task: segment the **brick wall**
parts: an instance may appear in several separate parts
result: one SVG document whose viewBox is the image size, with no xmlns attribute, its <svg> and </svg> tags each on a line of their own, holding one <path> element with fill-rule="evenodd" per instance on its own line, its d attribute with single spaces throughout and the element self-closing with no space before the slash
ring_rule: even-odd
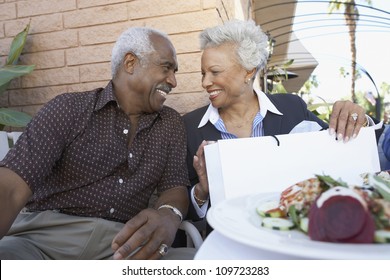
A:
<svg viewBox="0 0 390 280">
<path fill-rule="evenodd" d="M 37 65 L 35 70 L 29 75 L 13 80 L 8 91 L 0 97 L 0 107 L 8 107 L 26 112 L 31 115 L 35 114 L 44 103 L 61 93 L 85 90 L 105 86 L 111 77 L 110 68 L 110 55 L 113 44 L 122 31 L 131 26 L 147 26 L 159 29 L 169 34 L 178 54 L 179 70 L 177 74 L 178 85 L 165 103 L 182 113 L 182 114 L 209 102 L 201 86 L 199 41 L 198 36 L 200 31 L 207 27 L 221 23 L 229 15 L 233 14 L 232 7 L 243 2 L 235 0 L 137 0 L 130 1 L 113 0 L 0 0 L 0 65 L 4 64 L 13 37 L 31 23 L 30 29 L 20 63 Z"/>
</svg>

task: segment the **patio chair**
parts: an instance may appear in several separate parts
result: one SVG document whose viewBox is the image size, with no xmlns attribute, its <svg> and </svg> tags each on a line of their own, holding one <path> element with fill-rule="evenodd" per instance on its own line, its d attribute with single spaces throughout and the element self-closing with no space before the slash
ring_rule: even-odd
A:
<svg viewBox="0 0 390 280">
<path fill-rule="evenodd" d="M 22 132 L 10 132 L 0 131 L 0 160 L 2 160 L 5 156 L 11 147 L 15 144 Z"/>
</svg>

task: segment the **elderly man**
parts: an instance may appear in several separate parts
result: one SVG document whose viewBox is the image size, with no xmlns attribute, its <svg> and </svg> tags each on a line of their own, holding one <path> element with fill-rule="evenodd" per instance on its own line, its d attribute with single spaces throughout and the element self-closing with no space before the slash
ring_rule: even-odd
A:
<svg viewBox="0 0 390 280">
<path fill-rule="evenodd" d="M 130 28 L 120 36 L 113 49 L 112 56 L 112 79 L 106 87 L 80 93 L 68 93 L 60 95 L 45 105 L 27 127 L 15 146 L 0 164 L 0 259 L 153 259 L 164 258 L 183 259 L 192 258 L 193 251 L 169 249 L 180 223 L 188 208 L 188 200 L 186 187 L 189 183 L 185 161 L 186 155 L 186 134 L 180 115 L 172 109 L 163 105 L 167 95 L 176 85 L 177 58 L 174 47 L 165 34 L 151 28 Z M 157 190 L 158 198 L 153 208 L 148 208 L 149 198 Z"/>
</svg>

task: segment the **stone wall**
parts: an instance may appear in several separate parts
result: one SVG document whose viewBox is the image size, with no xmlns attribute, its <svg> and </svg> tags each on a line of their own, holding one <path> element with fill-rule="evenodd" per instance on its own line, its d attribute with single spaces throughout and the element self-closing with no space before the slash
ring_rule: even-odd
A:
<svg viewBox="0 0 390 280">
<path fill-rule="evenodd" d="M 168 34 L 177 50 L 179 66 L 177 77 L 178 85 L 165 103 L 183 114 L 209 102 L 201 86 L 199 41 L 198 36 L 200 31 L 207 27 L 218 24 L 234 13 L 234 6 L 243 2 L 234 0 L 135 0 L 131 1 L 113 0 L 0 0 L 0 64 L 4 65 L 13 36 L 23 30 L 30 21 L 30 29 L 20 63 L 37 65 L 35 70 L 29 75 L 13 80 L 8 91 L 0 97 L 0 107 L 8 107 L 26 112 L 31 115 L 35 115 L 42 105 L 60 93 L 86 90 L 105 86 L 110 79 L 110 55 L 113 44 L 122 31 L 131 26 L 147 26 L 159 29 Z"/>
</svg>

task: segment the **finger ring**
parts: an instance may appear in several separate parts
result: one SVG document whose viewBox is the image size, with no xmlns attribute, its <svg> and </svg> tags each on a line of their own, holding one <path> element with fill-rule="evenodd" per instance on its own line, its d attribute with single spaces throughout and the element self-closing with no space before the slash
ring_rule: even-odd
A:
<svg viewBox="0 0 390 280">
<path fill-rule="evenodd" d="M 162 243 L 159 248 L 158 251 L 158 252 L 161 256 L 165 256 L 167 254 L 168 250 L 168 246 L 166 244 Z"/>
<path fill-rule="evenodd" d="M 354 121 L 356 121 L 358 117 L 358 114 L 356 113 L 352 113 L 351 116 Z"/>
</svg>

